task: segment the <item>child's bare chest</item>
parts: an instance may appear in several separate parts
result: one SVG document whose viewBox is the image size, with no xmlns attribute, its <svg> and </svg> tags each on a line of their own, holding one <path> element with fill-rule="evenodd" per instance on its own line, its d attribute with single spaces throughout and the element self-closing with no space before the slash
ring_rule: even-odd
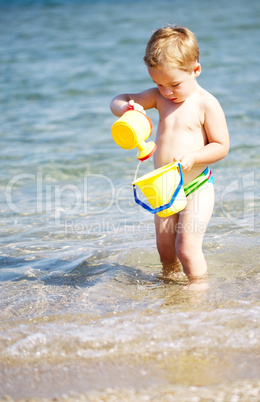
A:
<svg viewBox="0 0 260 402">
<path fill-rule="evenodd" d="M 192 105 L 188 103 L 186 105 L 185 103 L 180 105 L 176 104 L 170 104 L 167 100 L 167 104 L 163 105 L 165 106 L 160 112 L 159 110 L 160 116 L 160 124 L 163 128 L 167 130 L 182 131 L 187 131 L 191 132 L 194 131 L 201 130 L 203 123 L 203 119 L 199 109 L 196 105 Z"/>
</svg>

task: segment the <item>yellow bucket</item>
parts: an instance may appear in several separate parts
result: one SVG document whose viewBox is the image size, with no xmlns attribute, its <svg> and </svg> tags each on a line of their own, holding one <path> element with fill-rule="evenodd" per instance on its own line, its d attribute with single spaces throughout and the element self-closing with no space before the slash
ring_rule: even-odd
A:
<svg viewBox="0 0 260 402">
<path fill-rule="evenodd" d="M 167 217 L 184 209 L 187 204 L 186 196 L 185 196 L 183 188 L 183 176 L 181 166 L 179 162 L 172 163 L 155 170 L 143 176 L 132 183 L 133 187 L 135 201 L 145 209 L 154 214 L 156 214 L 161 217 Z M 136 185 L 138 186 L 149 202 L 151 206 L 148 205 L 140 200 L 137 195 Z"/>
</svg>

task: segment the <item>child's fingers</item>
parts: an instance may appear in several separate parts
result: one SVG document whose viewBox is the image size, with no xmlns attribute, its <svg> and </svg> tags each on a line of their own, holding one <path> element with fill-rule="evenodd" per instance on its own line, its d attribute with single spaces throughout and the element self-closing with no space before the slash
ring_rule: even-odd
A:
<svg viewBox="0 0 260 402">
<path fill-rule="evenodd" d="M 134 110 L 134 102 L 135 101 L 131 100 L 125 104 L 122 109 L 123 114 L 124 113 L 130 110 Z"/>
<path fill-rule="evenodd" d="M 178 156 L 177 154 L 174 158 L 174 162 L 178 162 L 180 163 L 183 170 L 187 170 L 188 168 L 187 163 L 185 161 L 185 156 L 180 154 Z"/>
<path fill-rule="evenodd" d="M 186 171 L 190 171 L 193 166 L 195 162 L 195 159 L 193 154 L 191 153 L 187 154 L 180 154 L 176 155 L 175 160 L 175 161 L 179 161 L 181 165 L 183 170 Z"/>
<path fill-rule="evenodd" d="M 179 154 L 174 157 L 174 162 L 180 162 L 182 166 L 182 161 L 183 155 Z"/>
<path fill-rule="evenodd" d="M 129 110 L 136 110 L 142 112 L 143 114 L 147 114 L 146 113 L 143 107 L 139 104 L 134 102 L 134 100 L 130 100 L 126 106 L 124 108 L 124 112 L 125 112 Z"/>
<path fill-rule="evenodd" d="M 128 103 L 129 110 L 132 108 L 134 111 L 134 104 L 135 104 L 134 100 L 130 100 Z"/>
<path fill-rule="evenodd" d="M 146 115 L 146 113 L 143 107 L 140 105 L 136 103 L 135 102 L 134 110 L 140 111 L 142 113 Z"/>
</svg>

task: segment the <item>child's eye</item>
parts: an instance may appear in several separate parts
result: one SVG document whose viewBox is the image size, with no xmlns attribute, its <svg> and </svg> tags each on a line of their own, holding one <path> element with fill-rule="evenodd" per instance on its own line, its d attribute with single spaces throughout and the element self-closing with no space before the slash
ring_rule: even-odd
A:
<svg viewBox="0 0 260 402">
<path fill-rule="evenodd" d="M 175 88 L 181 84 L 179 83 L 175 84 L 172 84 L 172 87 L 176 87 Z"/>
</svg>

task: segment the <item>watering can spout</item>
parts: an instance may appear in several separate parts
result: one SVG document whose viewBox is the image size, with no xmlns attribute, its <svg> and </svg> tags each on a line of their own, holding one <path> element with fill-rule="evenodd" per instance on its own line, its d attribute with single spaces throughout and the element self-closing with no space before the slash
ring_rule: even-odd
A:
<svg viewBox="0 0 260 402">
<path fill-rule="evenodd" d="M 143 161 L 147 159 L 151 156 L 152 156 L 155 151 L 157 147 L 157 145 L 152 141 L 151 141 L 147 143 L 144 140 L 141 144 L 137 144 L 136 147 L 137 147 L 139 151 L 137 154 L 137 158 L 142 161 Z"/>
</svg>

